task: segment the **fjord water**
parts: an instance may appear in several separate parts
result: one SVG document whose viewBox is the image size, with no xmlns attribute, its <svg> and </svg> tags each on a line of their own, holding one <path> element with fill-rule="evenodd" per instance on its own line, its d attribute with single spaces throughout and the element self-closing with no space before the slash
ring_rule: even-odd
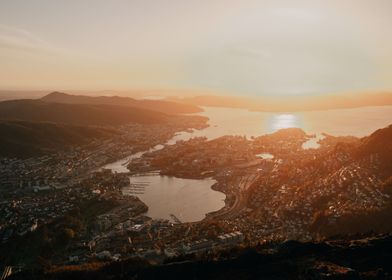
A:
<svg viewBox="0 0 392 280">
<path fill-rule="evenodd" d="M 295 127 L 302 128 L 306 133 L 319 135 L 323 132 L 336 136 L 350 135 L 360 137 L 365 136 L 392 123 L 392 106 L 378 106 L 376 107 L 364 107 L 360 108 L 288 113 L 251 112 L 244 109 L 240 109 L 205 107 L 204 112 L 199 114 L 209 117 L 209 127 L 191 132 L 182 132 L 173 137 L 167 144 L 173 144 L 179 140 L 185 140 L 195 137 L 206 136 L 209 140 L 225 135 L 244 135 L 248 137 L 271 133 L 282 128 Z M 218 210 L 224 206 L 225 195 L 211 189 L 214 181 L 210 179 L 196 180 L 181 179 L 173 177 L 160 176 L 156 174 L 137 177 L 130 177 L 131 182 L 142 182 L 145 187 L 143 193 L 136 194 L 149 208 L 148 215 L 154 218 L 172 219 L 171 213 L 186 223 L 203 219 L 207 213 Z M 127 172 L 126 163 L 133 158 L 139 157 L 144 153 L 141 152 L 106 166 L 105 167 L 117 172 Z M 312 138 L 305 148 L 317 147 L 318 138 Z M 158 145 L 149 151 L 162 149 L 163 145 Z M 124 188 L 124 194 L 131 194 L 130 188 Z"/>
<path fill-rule="evenodd" d="M 225 135 L 233 135 L 258 136 L 276 131 L 283 128 L 296 127 L 303 129 L 306 133 L 313 134 L 317 134 L 326 133 L 335 136 L 353 136 L 362 137 L 370 134 L 376 130 L 392 124 L 392 106 L 373 106 L 357 108 L 299 112 L 254 112 L 244 109 L 240 109 L 209 107 L 203 107 L 205 111 L 198 114 L 208 117 L 210 126 L 205 129 L 188 133 L 185 132 L 178 135 L 171 141 L 185 139 L 191 137 L 204 136 L 210 139 L 216 138 Z"/>
</svg>

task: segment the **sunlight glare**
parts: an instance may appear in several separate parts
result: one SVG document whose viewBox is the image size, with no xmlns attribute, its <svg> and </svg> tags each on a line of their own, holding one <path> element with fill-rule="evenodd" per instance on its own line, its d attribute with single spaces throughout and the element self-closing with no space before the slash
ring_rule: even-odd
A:
<svg viewBox="0 0 392 280">
<path fill-rule="evenodd" d="M 269 123 L 269 130 L 272 132 L 282 129 L 296 127 L 301 127 L 301 122 L 299 116 L 295 114 L 280 114 L 278 115 L 274 115 L 270 118 Z"/>
</svg>

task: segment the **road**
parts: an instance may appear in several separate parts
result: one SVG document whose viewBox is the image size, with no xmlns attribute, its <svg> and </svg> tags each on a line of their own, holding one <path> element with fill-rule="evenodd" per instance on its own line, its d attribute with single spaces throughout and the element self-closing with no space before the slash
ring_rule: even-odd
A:
<svg viewBox="0 0 392 280">
<path fill-rule="evenodd" d="M 257 179 L 259 175 L 252 173 L 254 174 L 247 174 L 241 177 L 238 185 L 238 189 L 235 194 L 235 200 L 232 206 L 228 209 L 221 210 L 217 212 L 211 214 L 206 217 L 207 220 L 216 219 L 231 219 L 235 218 L 238 214 L 246 205 L 248 198 L 248 192 L 249 188 Z"/>
</svg>

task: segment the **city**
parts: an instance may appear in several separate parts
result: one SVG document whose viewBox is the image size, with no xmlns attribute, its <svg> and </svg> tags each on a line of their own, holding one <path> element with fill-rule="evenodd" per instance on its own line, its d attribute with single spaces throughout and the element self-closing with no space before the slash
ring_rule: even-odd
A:
<svg viewBox="0 0 392 280">
<path fill-rule="evenodd" d="M 245 0 L 241 1 L 119 0 L 49 1 L 1 0 L 0 9 L 0 280 L 116 280 L 254 280 L 392 280 L 392 77 L 392 0 Z"/>
<path fill-rule="evenodd" d="M 15 181 L 3 179 L 3 185 L 10 185 L 9 191 L 2 191 L 1 216 L 1 250 L 13 252 L 8 258 L 17 258 L 22 245 L 31 250 L 31 254 L 25 254 L 25 265 L 31 265 L 41 253 L 50 256 L 51 265 L 88 263 L 94 261 L 123 260 L 131 258 L 140 258 L 161 263 L 172 258 L 219 251 L 235 247 L 246 247 L 293 239 L 305 242 L 319 240 L 344 232 L 352 234 L 362 230 L 353 222 L 358 215 L 362 217 L 388 210 L 391 200 L 391 190 L 381 187 L 388 178 L 380 172 L 382 163 L 377 153 L 357 159 L 353 153 L 362 143 L 358 138 L 334 137 L 326 135 L 320 142 L 320 147 L 316 149 L 303 149 L 303 144 L 313 137 L 296 128 L 290 128 L 250 139 L 241 136 L 225 136 L 212 140 L 205 138 L 193 138 L 170 145 L 163 145 L 161 149 L 144 153 L 128 162 L 129 173 L 119 173 L 99 167 L 130 154 L 165 143 L 175 132 L 172 127 L 152 127 L 128 126 L 133 143 L 141 143 L 128 152 L 125 148 L 130 138 L 120 137 L 116 142 L 97 144 L 77 149 L 82 152 L 55 155 L 64 159 L 56 162 L 56 158 L 45 157 L 23 160 L 2 158 L 4 178 L 19 178 Z M 226 194 L 225 206 L 216 212 L 210 213 L 201 221 L 187 223 L 176 219 L 152 219 L 145 215 L 149 208 L 136 196 L 123 195 L 123 189 L 130 186 L 129 176 L 153 171 L 181 178 L 213 178 L 217 181 L 211 188 Z M 38 239 L 36 244 L 26 245 L 26 241 L 31 238 Z M 344 143 L 346 148 L 338 149 L 333 143 Z M 47 248 L 43 252 L 34 248 L 38 245 Z M 384 225 L 380 230 L 387 230 L 388 225 Z M 68 175 L 60 176 L 66 169 Z M 148 131 L 152 132 L 154 137 L 148 136 Z"/>
</svg>

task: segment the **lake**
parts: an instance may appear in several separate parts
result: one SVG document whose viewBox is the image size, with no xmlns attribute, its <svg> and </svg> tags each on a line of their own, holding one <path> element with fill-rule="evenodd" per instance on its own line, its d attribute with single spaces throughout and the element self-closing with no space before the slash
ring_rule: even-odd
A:
<svg viewBox="0 0 392 280">
<path fill-rule="evenodd" d="M 152 218 L 157 219 L 163 218 L 173 220 L 172 214 L 182 222 L 190 222 L 199 221 L 204 218 L 206 213 L 216 211 L 224 207 L 225 194 L 211 189 L 211 187 L 216 181 L 212 179 L 204 179 L 200 180 L 192 179 L 183 179 L 166 176 L 161 176 L 157 175 L 152 175 L 134 176 L 130 177 L 131 187 L 124 188 L 123 193 L 138 196 L 149 208 L 147 215 Z"/>
</svg>

